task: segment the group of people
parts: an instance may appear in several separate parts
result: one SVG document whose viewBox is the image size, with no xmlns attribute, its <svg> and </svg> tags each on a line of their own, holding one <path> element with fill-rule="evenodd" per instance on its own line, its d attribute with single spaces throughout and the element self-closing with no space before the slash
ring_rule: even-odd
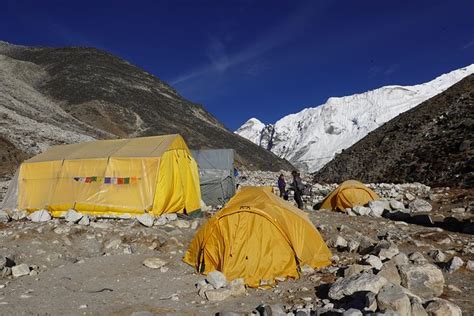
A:
<svg viewBox="0 0 474 316">
<path fill-rule="evenodd" d="M 294 192 L 294 196 L 295 202 L 296 202 L 299 209 L 303 209 L 303 203 L 302 199 L 303 191 L 305 188 L 300 176 L 300 173 L 294 170 L 292 173 L 293 182 L 289 185 L 289 190 L 293 190 Z M 278 179 L 278 186 L 280 194 L 280 197 L 286 200 L 288 200 L 288 191 L 286 188 L 286 182 L 283 174 L 280 174 L 279 178 Z"/>
</svg>

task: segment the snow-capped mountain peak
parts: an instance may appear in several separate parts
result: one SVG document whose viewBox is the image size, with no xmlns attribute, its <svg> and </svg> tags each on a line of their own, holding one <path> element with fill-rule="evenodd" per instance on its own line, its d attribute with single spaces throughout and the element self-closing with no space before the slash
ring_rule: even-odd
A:
<svg viewBox="0 0 474 316">
<path fill-rule="evenodd" d="M 370 132 L 398 115 L 414 107 L 432 97 L 442 92 L 457 82 L 474 72 L 474 64 L 468 66 L 440 76 L 429 82 L 412 86 L 391 85 L 361 93 L 343 97 L 330 97 L 323 105 L 307 108 L 297 113 L 287 115 L 273 124 L 266 125 L 256 118 L 250 119 L 235 132 L 236 133 L 288 160 L 298 167 L 312 172 L 320 169 L 338 153 L 352 145 L 364 137 Z"/>
</svg>

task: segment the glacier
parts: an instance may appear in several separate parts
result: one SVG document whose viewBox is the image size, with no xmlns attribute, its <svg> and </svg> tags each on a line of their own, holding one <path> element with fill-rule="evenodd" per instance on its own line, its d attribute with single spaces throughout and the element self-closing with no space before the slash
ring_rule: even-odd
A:
<svg viewBox="0 0 474 316">
<path fill-rule="evenodd" d="M 256 118 L 251 118 L 240 127 L 235 133 L 271 151 L 277 155 L 288 160 L 296 167 L 305 171 L 314 172 L 321 168 L 343 150 L 350 147 L 369 133 L 393 118 L 444 91 L 451 86 L 474 72 L 474 64 L 467 66 L 442 75 L 429 82 L 412 86 L 390 85 L 362 93 L 341 97 L 331 97 L 322 105 L 306 108 L 299 112 L 285 116 L 273 124 L 265 124 Z"/>
</svg>

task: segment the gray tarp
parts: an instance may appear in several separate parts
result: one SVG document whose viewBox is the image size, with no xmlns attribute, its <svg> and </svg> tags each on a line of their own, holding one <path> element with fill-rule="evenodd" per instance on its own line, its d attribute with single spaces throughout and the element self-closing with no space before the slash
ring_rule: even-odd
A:
<svg viewBox="0 0 474 316">
<path fill-rule="evenodd" d="M 198 165 L 199 169 L 200 183 L 202 200 L 208 205 L 216 206 L 225 204 L 235 193 L 234 164 L 234 153 L 233 149 L 208 149 L 204 150 L 191 150 L 192 154 Z"/>
</svg>

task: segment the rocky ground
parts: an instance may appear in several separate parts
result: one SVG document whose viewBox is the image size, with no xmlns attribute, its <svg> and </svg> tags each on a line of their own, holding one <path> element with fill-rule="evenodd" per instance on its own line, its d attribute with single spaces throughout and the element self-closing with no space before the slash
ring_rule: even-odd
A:
<svg viewBox="0 0 474 316">
<path fill-rule="evenodd" d="M 420 184 L 370 184 L 385 200 L 362 207 L 356 207 L 344 213 L 312 210 L 335 185 L 313 185 L 313 197 L 306 198 L 306 211 L 334 253 L 332 266 L 316 271 L 304 267 L 299 280 L 281 280 L 276 287 L 268 289 L 244 289 L 238 281 L 224 282 L 218 275 L 206 278 L 198 274 L 181 260 L 188 244 L 197 230 L 216 209 L 206 209 L 200 218 L 177 218 L 171 216 L 154 219 L 144 216 L 138 219 L 102 219 L 88 218 L 71 211 L 65 219 L 49 219 L 46 213 L 38 213 L 28 219 L 24 213 L 0 212 L 0 315 L 92 315 L 221 314 L 230 315 L 254 314 L 261 315 L 390 315 L 461 315 L 474 315 L 474 305 L 471 299 L 474 293 L 474 239 L 471 234 L 473 208 L 471 191 L 444 188 L 433 189 Z M 243 172 L 239 181 L 241 185 L 275 185 L 277 173 Z"/>
</svg>

